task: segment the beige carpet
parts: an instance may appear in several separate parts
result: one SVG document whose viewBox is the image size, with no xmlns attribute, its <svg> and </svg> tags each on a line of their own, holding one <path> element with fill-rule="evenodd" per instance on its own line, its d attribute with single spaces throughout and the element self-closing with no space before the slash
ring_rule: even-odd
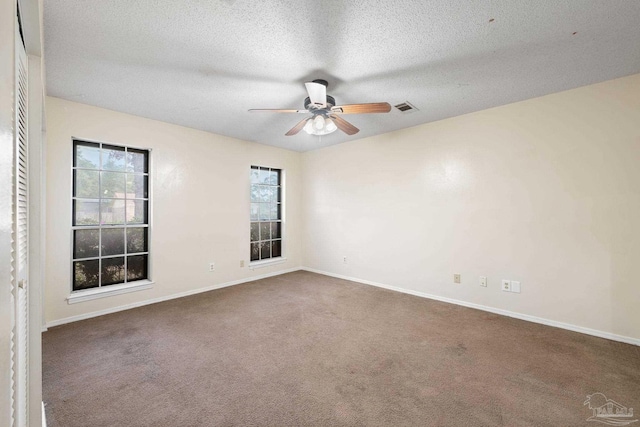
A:
<svg viewBox="0 0 640 427">
<path fill-rule="evenodd" d="M 640 351 L 637 347 L 306 272 L 297 272 L 57 327 L 44 333 L 44 399 L 50 427 L 96 426 L 484 426 L 581 426 L 598 424 L 585 421 L 592 413 L 583 403 L 588 394 L 598 392 L 640 413 Z"/>
</svg>

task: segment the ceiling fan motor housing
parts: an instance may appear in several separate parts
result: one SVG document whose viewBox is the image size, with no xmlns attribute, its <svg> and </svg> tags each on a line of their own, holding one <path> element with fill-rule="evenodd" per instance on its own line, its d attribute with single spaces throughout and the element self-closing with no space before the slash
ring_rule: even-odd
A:
<svg viewBox="0 0 640 427">
<path fill-rule="evenodd" d="M 328 95 L 326 97 L 327 106 L 326 109 L 330 109 L 332 107 L 336 105 L 335 100 L 332 96 Z M 304 101 L 304 108 L 309 110 L 309 106 L 312 105 L 311 101 L 309 97 L 306 97 Z"/>
</svg>

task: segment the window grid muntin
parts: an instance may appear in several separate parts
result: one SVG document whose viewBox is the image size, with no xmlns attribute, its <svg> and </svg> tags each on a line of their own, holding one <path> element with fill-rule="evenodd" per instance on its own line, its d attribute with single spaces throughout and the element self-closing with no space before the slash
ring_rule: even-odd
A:
<svg viewBox="0 0 640 427">
<path fill-rule="evenodd" d="M 135 256 L 146 256 L 145 277 L 131 281 L 133 282 L 148 279 L 149 273 L 149 163 L 150 151 L 148 150 L 97 142 L 73 139 L 72 187 L 72 260 L 71 264 L 72 272 L 72 291 L 79 291 L 89 289 L 96 289 L 112 285 L 129 283 L 128 276 L 128 258 Z M 98 230 L 98 257 L 76 258 L 76 243 L 75 234 L 76 230 Z M 98 171 L 98 198 L 76 197 L 77 186 L 76 179 L 76 170 Z M 95 261 L 98 260 L 98 286 L 83 288 L 76 288 L 76 262 Z M 108 255 L 102 255 L 102 229 L 123 228 L 124 246 L 122 254 Z M 121 173 L 125 181 L 124 198 L 106 197 L 101 197 L 102 187 L 102 172 Z M 98 205 L 98 224 L 76 225 L 76 205 L 78 200 L 97 201 Z M 120 258 L 124 258 L 123 265 L 124 281 L 103 285 L 102 271 L 103 267 L 102 259 Z M 103 224 L 102 211 L 102 200 L 120 200 L 125 202 L 123 207 L 124 217 L 124 222 L 120 224 Z M 97 169 L 77 166 L 78 146 L 98 148 L 99 157 Z M 145 228 L 144 238 L 147 251 L 128 253 L 127 230 L 130 228 Z M 103 169 L 103 149 L 124 152 L 124 170 Z M 127 198 L 127 175 L 147 177 L 143 182 L 144 192 L 147 196 L 143 198 L 136 197 L 132 198 Z M 144 223 L 135 223 L 127 221 L 127 201 L 143 201 L 144 211 Z M 137 172 L 128 170 L 127 163 L 127 156 L 129 152 L 143 155 L 144 160 L 143 167 L 144 172 Z"/>
<path fill-rule="evenodd" d="M 260 171 L 266 171 L 271 178 L 271 172 L 277 173 L 277 179 L 275 184 L 268 182 L 254 182 L 254 178 L 250 174 L 250 202 L 251 206 L 250 213 L 250 262 L 253 262 L 277 258 L 282 256 L 283 227 L 282 214 L 283 199 L 282 170 L 280 169 L 251 165 L 251 174 L 258 171 L 258 179 L 260 179 Z M 275 202 L 273 199 L 267 202 L 254 200 L 253 194 L 254 186 L 270 188 L 275 190 Z M 263 219 L 261 207 L 264 205 L 270 206 L 275 205 L 276 209 L 276 217 L 272 218 L 270 214 L 268 219 Z M 272 223 L 279 224 L 280 237 L 274 239 L 271 234 L 272 232 Z M 251 228 L 257 224 L 258 234 L 258 240 L 251 240 Z M 269 224 L 269 239 L 263 238 L 262 224 Z M 273 256 L 273 248 L 275 243 L 279 243 L 279 255 Z M 269 255 L 263 257 L 263 244 L 268 243 Z M 253 218 L 253 207 L 258 205 L 257 219 Z M 253 249 L 254 245 L 258 245 L 257 252 L 258 256 L 254 257 Z"/>
</svg>

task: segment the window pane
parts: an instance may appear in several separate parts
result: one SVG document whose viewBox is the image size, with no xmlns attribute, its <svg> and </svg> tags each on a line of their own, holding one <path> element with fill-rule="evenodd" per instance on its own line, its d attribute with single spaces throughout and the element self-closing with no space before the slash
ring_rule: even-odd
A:
<svg viewBox="0 0 640 427">
<path fill-rule="evenodd" d="M 274 200 L 277 196 L 277 187 L 267 186 L 265 186 L 264 191 L 264 196 L 262 201 L 265 202 L 273 202 Z"/>
<path fill-rule="evenodd" d="M 102 259 L 102 267 L 101 271 L 102 275 L 101 281 L 102 286 L 115 284 L 119 283 L 123 283 L 125 279 L 124 257 L 118 257 L 116 258 L 108 258 Z"/>
<path fill-rule="evenodd" d="M 271 247 L 270 242 L 263 242 L 259 244 L 261 245 L 260 254 L 261 259 L 267 259 L 271 257 Z"/>
<path fill-rule="evenodd" d="M 268 184 L 269 182 L 270 173 L 268 169 L 269 168 L 260 168 L 259 182 L 262 184 Z"/>
<path fill-rule="evenodd" d="M 250 255 L 250 259 L 251 261 L 255 261 L 260 259 L 260 244 L 258 243 L 251 243 L 250 246 L 250 251 L 251 251 Z"/>
<path fill-rule="evenodd" d="M 271 237 L 272 239 L 281 238 L 281 223 L 279 222 L 271 222 Z"/>
<path fill-rule="evenodd" d="M 259 172 L 258 167 L 254 166 L 252 166 L 251 169 L 251 184 L 255 184 L 259 183 Z"/>
<path fill-rule="evenodd" d="M 124 224 L 125 214 L 125 199 L 104 199 L 101 203 L 101 220 L 102 224 L 109 225 L 115 225 Z"/>
<path fill-rule="evenodd" d="M 147 201 L 137 200 L 127 200 L 127 222 L 130 224 L 143 224 L 147 223 Z"/>
<path fill-rule="evenodd" d="M 74 210 L 74 225 L 99 225 L 99 204 L 98 200 L 73 200 Z"/>
<path fill-rule="evenodd" d="M 270 173 L 270 178 L 269 183 L 272 185 L 279 185 L 279 172 L 276 170 L 272 170 Z"/>
<path fill-rule="evenodd" d="M 146 279 L 148 278 L 148 268 L 147 255 L 138 255 L 134 256 L 127 257 L 127 281 L 132 281 Z"/>
<path fill-rule="evenodd" d="M 148 173 L 148 152 L 145 150 L 128 149 L 127 152 L 126 170 L 130 172 L 143 173 Z"/>
<path fill-rule="evenodd" d="M 269 205 L 270 209 L 270 218 L 268 219 L 275 220 L 280 219 L 280 205 L 278 204 L 271 204 Z"/>
<path fill-rule="evenodd" d="M 260 205 L 260 220 L 262 221 L 271 219 L 270 218 L 270 205 L 265 203 L 261 204 Z"/>
<path fill-rule="evenodd" d="M 251 225 L 250 240 L 251 242 L 258 241 L 259 239 L 259 223 L 253 222 Z"/>
<path fill-rule="evenodd" d="M 87 261 L 78 261 L 74 262 L 73 290 L 77 290 L 98 287 L 99 285 L 99 260 L 91 260 Z"/>
<path fill-rule="evenodd" d="M 261 196 L 261 200 L 259 201 L 263 202 L 268 203 L 272 201 L 273 197 L 273 191 L 274 187 L 268 186 L 262 186 L 260 196 Z"/>
<path fill-rule="evenodd" d="M 74 230 L 74 258 L 77 259 L 95 257 L 99 256 L 99 229 L 89 229 L 87 230 Z"/>
<path fill-rule="evenodd" d="M 102 170 L 121 171 L 125 171 L 125 151 L 124 147 L 119 147 L 104 145 L 103 143 L 102 154 Z"/>
<path fill-rule="evenodd" d="M 99 171 L 85 170 L 74 170 L 74 197 L 92 198 L 96 198 L 100 197 L 99 186 Z"/>
<path fill-rule="evenodd" d="M 261 186 L 257 185 L 251 185 L 251 201 L 253 202 L 257 202 L 261 201 L 261 196 L 260 192 Z"/>
<path fill-rule="evenodd" d="M 147 191 L 147 175 L 141 175 L 127 174 L 126 179 L 126 198 L 130 199 L 135 198 L 148 198 Z"/>
<path fill-rule="evenodd" d="M 275 240 L 271 242 L 271 256 L 275 258 L 276 257 L 280 257 L 281 255 L 281 240 Z"/>
<path fill-rule="evenodd" d="M 124 228 L 108 228 L 101 230 L 102 242 L 101 240 L 102 250 L 101 256 L 108 256 L 113 255 L 124 254 Z"/>
<path fill-rule="evenodd" d="M 256 203 L 251 203 L 251 210 L 250 217 L 251 221 L 255 221 L 259 220 L 260 204 Z"/>
<path fill-rule="evenodd" d="M 260 223 L 260 240 L 267 240 L 271 239 L 270 227 L 270 223 L 268 222 L 264 222 Z"/>
<path fill-rule="evenodd" d="M 106 198 L 125 198 L 125 174 L 116 172 L 101 172 L 101 197 Z"/>
<path fill-rule="evenodd" d="M 271 202 L 274 203 L 278 203 L 280 200 L 280 187 L 271 187 Z"/>
<path fill-rule="evenodd" d="M 76 142 L 75 148 L 74 159 L 74 166 L 76 167 L 94 169 L 100 169 L 100 153 L 99 144 L 81 142 Z"/>
<path fill-rule="evenodd" d="M 127 249 L 127 253 L 147 252 L 147 228 L 143 227 L 137 228 L 127 228 L 126 231 Z"/>
</svg>

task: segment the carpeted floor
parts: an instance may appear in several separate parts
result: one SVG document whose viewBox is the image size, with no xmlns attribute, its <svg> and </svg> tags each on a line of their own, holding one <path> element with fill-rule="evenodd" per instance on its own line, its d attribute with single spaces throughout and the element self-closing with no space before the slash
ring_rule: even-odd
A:
<svg viewBox="0 0 640 427">
<path fill-rule="evenodd" d="M 306 272 L 297 272 L 48 329 L 43 337 L 44 399 L 50 427 L 135 426 L 578 426 L 598 424 L 585 421 L 593 413 L 584 405 L 587 395 L 599 392 L 625 406 L 640 409 L 640 348 L 541 325 Z"/>
</svg>

